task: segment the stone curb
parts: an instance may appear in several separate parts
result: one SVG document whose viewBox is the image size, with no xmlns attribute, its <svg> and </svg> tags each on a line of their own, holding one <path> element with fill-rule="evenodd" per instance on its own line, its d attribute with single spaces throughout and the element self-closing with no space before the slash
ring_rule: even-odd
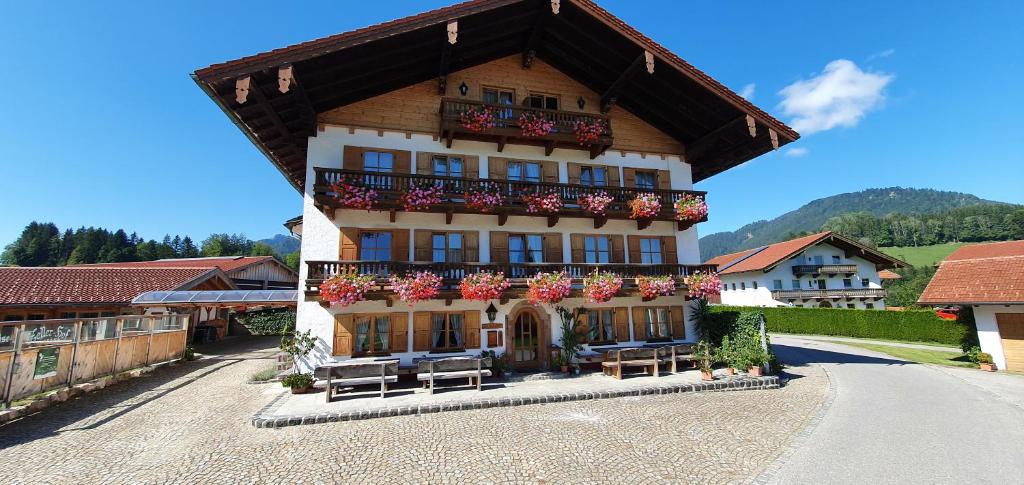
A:
<svg viewBox="0 0 1024 485">
<path fill-rule="evenodd" d="M 776 389 L 781 386 L 778 376 L 748 377 L 744 376 L 726 380 L 665 386 L 652 386 L 619 390 L 552 394 L 522 397 L 483 398 L 464 401 L 451 401 L 411 406 L 397 406 L 368 410 L 356 410 L 339 413 L 326 413 L 299 415 L 274 416 L 273 414 L 290 394 L 282 393 L 252 417 L 251 424 L 257 428 L 279 428 L 289 426 L 338 422 L 454 411 L 588 400 L 670 394 L 689 392 L 755 390 Z"/>
</svg>

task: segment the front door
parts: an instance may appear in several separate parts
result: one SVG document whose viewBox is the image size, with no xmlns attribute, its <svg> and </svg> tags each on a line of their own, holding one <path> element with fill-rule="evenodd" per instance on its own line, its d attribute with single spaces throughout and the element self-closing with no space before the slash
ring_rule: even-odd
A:
<svg viewBox="0 0 1024 485">
<path fill-rule="evenodd" d="M 1007 314 L 997 313 L 996 315 L 997 325 L 1000 335 L 1006 366 L 1006 370 L 1024 372 L 1024 313 Z"/>
<path fill-rule="evenodd" d="M 515 317 L 512 327 L 513 336 L 511 343 L 512 367 L 520 369 L 538 369 L 542 367 L 541 338 L 541 322 L 533 311 L 523 310 Z"/>
</svg>

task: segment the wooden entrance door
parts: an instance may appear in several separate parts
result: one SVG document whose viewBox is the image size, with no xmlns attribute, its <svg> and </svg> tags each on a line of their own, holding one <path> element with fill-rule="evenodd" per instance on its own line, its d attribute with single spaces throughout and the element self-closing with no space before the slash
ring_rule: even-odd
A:
<svg viewBox="0 0 1024 485">
<path fill-rule="evenodd" d="M 996 313 L 996 320 L 999 331 L 1006 364 L 1006 370 L 1024 372 L 1024 313 L 1014 313 L 1010 314 L 1002 313 Z"/>
<path fill-rule="evenodd" d="M 538 369 L 542 367 L 542 324 L 537 314 L 531 310 L 524 310 L 519 312 L 513 321 L 512 328 L 512 339 L 510 340 L 512 360 L 512 366 L 521 369 Z"/>
</svg>

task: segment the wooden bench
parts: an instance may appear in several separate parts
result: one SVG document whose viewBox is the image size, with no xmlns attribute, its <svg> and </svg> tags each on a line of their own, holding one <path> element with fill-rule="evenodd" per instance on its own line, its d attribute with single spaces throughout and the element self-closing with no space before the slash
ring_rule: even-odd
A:
<svg viewBox="0 0 1024 485">
<path fill-rule="evenodd" d="M 693 354 L 694 350 L 694 344 L 674 344 L 660 347 L 658 349 L 660 359 L 665 362 L 670 363 L 670 373 L 677 373 L 677 362 L 696 362 Z"/>
<path fill-rule="evenodd" d="M 621 380 L 623 367 L 644 367 L 648 374 L 659 377 L 659 365 L 661 361 L 658 356 L 659 350 L 655 348 L 630 348 L 628 349 L 612 350 L 607 352 L 604 363 L 602 361 L 602 369 L 605 375 L 611 375 Z"/>
<path fill-rule="evenodd" d="M 418 368 L 417 379 L 424 382 L 424 387 L 429 388 L 429 393 L 434 394 L 434 380 L 440 380 L 464 378 L 469 378 L 469 385 L 472 385 L 475 377 L 477 391 L 481 391 L 481 381 L 483 376 L 492 376 L 489 368 L 491 364 L 491 358 L 459 357 L 423 360 L 417 363 Z"/>
<path fill-rule="evenodd" d="M 399 362 L 398 360 L 363 362 L 351 363 L 339 363 L 316 367 L 313 375 L 318 379 L 323 379 L 314 383 L 314 387 L 326 386 L 326 399 L 328 403 L 332 402 L 334 388 L 373 384 L 380 384 L 380 398 L 384 397 L 388 383 L 397 383 Z"/>
</svg>

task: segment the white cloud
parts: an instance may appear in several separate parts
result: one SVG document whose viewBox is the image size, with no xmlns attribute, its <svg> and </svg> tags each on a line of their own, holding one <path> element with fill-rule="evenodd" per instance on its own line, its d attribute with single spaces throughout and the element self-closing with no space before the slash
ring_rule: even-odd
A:
<svg viewBox="0 0 1024 485">
<path fill-rule="evenodd" d="M 809 151 L 807 148 L 799 147 L 789 148 L 784 154 L 789 157 L 801 157 L 809 153 Z"/>
<path fill-rule="evenodd" d="M 838 126 L 849 127 L 855 126 L 868 112 L 881 106 L 885 99 L 883 90 L 892 80 L 894 76 L 889 74 L 866 72 L 860 69 L 854 62 L 844 59 L 838 59 L 827 64 L 821 73 L 809 79 L 797 81 L 782 89 L 779 93 L 783 98 L 780 106 L 784 114 L 793 117 L 791 124 L 794 129 L 805 135 L 834 128 Z"/>
<path fill-rule="evenodd" d="M 744 86 L 740 92 L 739 95 L 749 101 L 753 99 L 754 94 L 756 86 L 753 82 Z"/>
<path fill-rule="evenodd" d="M 892 56 L 897 50 L 893 48 L 890 48 L 870 55 L 867 60 L 870 61 L 876 59 L 882 58 L 886 58 Z"/>
</svg>

